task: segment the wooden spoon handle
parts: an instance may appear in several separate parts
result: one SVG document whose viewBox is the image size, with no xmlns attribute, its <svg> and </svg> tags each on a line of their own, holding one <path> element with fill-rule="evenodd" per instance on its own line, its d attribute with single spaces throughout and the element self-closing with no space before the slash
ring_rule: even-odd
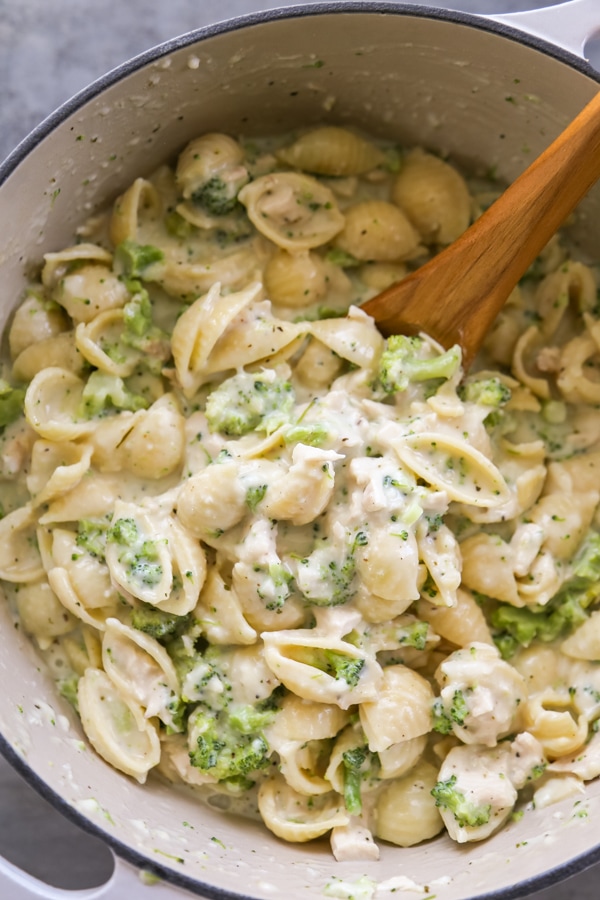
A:
<svg viewBox="0 0 600 900">
<path fill-rule="evenodd" d="M 463 349 L 463 363 L 468 366 L 479 348 L 489 328 L 511 291 L 552 236 L 600 176 L 600 92 L 530 167 L 526 169 L 460 238 L 411 275 L 365 303 L 362 308 L 374 318 L 383 334 L 427 332 L 445 347 L 458 343 Z"/>
</svg>

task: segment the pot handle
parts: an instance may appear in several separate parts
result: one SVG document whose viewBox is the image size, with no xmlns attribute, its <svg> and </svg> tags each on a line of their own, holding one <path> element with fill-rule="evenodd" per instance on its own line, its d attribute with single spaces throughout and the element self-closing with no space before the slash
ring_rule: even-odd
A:
<svg viewBox="0 0 600 900">
<path fill-rule="evenodd" d="M 491 20 L 508 25 L 535 36 L 545 39 L 562 48 L 583 58 L 585 43 L 595 32 L 600 31 L 600 13 L 598 0 L 570 0 L 551 7 L 508 14 L 487 16 Z"/>
<path fill-rule="evenodd" d="M 30 875 L 0 856 L 0 897 L 16 900 L 184 900 L 191 897 L 189 893 L 159 880 L 137 869 L 117 857 L 114 858 L 114 870 L 112 875 L 104 885 L 85 890 L 70 890 L 53 887 Z"/>
</svg>

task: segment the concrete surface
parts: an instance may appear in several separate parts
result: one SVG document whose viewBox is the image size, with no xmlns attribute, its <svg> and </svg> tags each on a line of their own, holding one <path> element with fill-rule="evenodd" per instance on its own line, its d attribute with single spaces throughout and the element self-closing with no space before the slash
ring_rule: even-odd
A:
<svg viewBox="0 0 600 900">
<path fill-rule="evenodd" d="M 284 5 L 274 0 L 93 0 L 0 0 L 0 158 L 4 157 L 39 122 L 65 100 L 99 76 L 138 53 L 162 41 L 194 29 L 236 15 Z M 112 869 L 110 853 L 101 843 L 80 831 L 45 802 L 0 757 L 0 853 L 53 886 L 72 889 L 104 884 Z M 536 894 L 534 900 L 596 900 L 600 895 L 600 866 Z M 445 6 L 471 13 L 503 13 L 555 4 L 541 0 L 451 0 L 421 0 L 421 6 Z M 0 900 L 13 900 L 1 892 Z"/>
</svg>

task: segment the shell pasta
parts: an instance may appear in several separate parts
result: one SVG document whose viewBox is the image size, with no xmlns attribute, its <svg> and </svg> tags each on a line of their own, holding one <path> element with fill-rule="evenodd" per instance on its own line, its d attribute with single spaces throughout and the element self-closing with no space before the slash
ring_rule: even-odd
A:
<svg viewBox="0 0 600 900">
<path fill-rule="evenodd" d="M 599 777 L 600 674 L 600 319 L 596 268 L 572 258 L 564 238 L 554 239 L 509 298 L 471 372 L 462 371 L 460 347 L 443 348 L 426 335 L 383 337 L 360 304 L 413 270 L 463 232 L 490 197 L 490 183 L 466 178 L 448 161 L 423 149 L 406 149 L 333 125 L 260 140 L 211 132 L 190 142 L 172 163 L 132 183 L 107 211 L 81 226 L 82 239 L 48 254 L 11 321 L 0 384 L 0 581 L 21 626 L 60 672 L 57 689 L 74 706 L 89 744 L 109 765 L 143 783 L 155 772 L 207 802 L 226 792 L 225 808 L 253 812 L 282 840 L 304 843 L 328 834 L 336 860 L 378 859 L 380 841 L 407 848 L 445 831 L 457 842 L 487 840 L 517 808 L 528 815 Z"/>
</svg>

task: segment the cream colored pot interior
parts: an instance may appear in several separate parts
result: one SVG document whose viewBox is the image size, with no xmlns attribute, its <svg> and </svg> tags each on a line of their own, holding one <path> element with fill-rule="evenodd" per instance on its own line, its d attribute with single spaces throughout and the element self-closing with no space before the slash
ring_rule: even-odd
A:
<svg viewBox="0 0 600 900">
<path fill-rule="evenodd" d="M 28 268 L 37 264 L 43 253 L 67 243 L 76 224 L 130 182 L 173 155 L 188 139 L 210 130 L 262 134 L 316 122 L 348 123 L 401 142 L 424 144 L 482 172 L 494 167 L 501 178 L 513 179 L 597 91 L 598 83 L 585 70 L 515 39 L 515 34 L 492 32 L 472 19 L 422 15 L 407 8 L 355 5 L 303 8 L 294 14 L 270 15 L 230 30 L 216 29 L 191 44 L 182 39 L 147 60 L 73 108 L 19 163 L 0 189 L 1 326 L 19 298 Z M 595 846 L 600 806 L 600 784 L 591 787 L 575 813 L 572 799 L 509 824 L 500 834 L 479 845 L 457 846 L 445 837 L 411 850 L 383 847 L 379 863 L 334 863 L 327 844 L 285 845 L 261 827 L 231 819 L 158 782 L 142 787 L 111 769 L 87 749 L 73 712 L 57 695 L 35 652 L 0 604 L 0 729 L 12 758 L 21 761 L 61 799 L 139 866 L 154 867 L 169 879 L 205 895 L 302 900 L 321 896 L 334 878 L 353 883 L 365 876 L 376 886 L 375 898 L 420 895 L 403 893 L 401 875 L 440 900 L 457 900 L 488 895 L 517 896 L 541 887 L 540 876 L 566 865 Z M 594 192 L 582 208 L 579 232 L 583 250 L 600 258 L 600 192 Z"/>
</svg>

